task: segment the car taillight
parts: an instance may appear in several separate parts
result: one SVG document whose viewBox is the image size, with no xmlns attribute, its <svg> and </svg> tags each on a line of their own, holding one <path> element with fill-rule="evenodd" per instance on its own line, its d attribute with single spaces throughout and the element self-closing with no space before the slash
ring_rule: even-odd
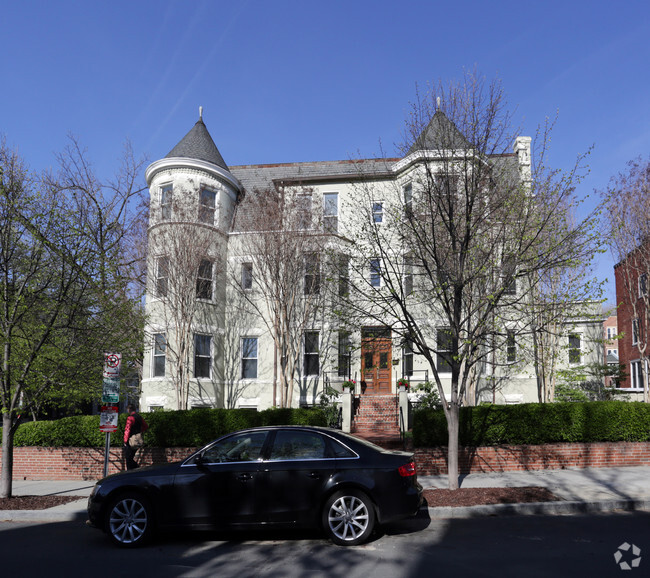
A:
<svg viewBox="0 0 650 578">
<path fill-rule="evenodd" d="M 416 476 L 416 465 L 413 461 L 401 466 L 398 469 L 399 475 L 403 477 Z"/>
</svg>

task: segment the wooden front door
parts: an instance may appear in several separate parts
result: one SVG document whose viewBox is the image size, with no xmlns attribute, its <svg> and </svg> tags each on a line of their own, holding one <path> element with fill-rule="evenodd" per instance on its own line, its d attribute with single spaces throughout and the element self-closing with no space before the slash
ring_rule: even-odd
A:
<svg viewBox="0 0 650 578">
<path fill-rule="evenodd" d="M 392 342 L 389 329 L 379 328 L 367 328 L 362 337 L 361 358 L 362 366 L 361 371 L 362 391 L 366 394 L 385 395 L 391 393 Z M 365 384 L 365 391 L 362 389 Z"/>
</svg>

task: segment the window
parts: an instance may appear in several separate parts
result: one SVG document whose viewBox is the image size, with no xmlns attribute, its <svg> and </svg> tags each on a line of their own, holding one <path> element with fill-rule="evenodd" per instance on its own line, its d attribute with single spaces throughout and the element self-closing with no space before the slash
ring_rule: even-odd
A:
<svg viewBox="0 0 650 578">
<path fill-rule="evenodd" d="M 444 197 L 449 197 L 456 196 L 458 192 L 458 179 L 457 175 L 442 174 L 438 174 L 435 178 L 435 186 L 438 194 Z"/>
<path fill-rule="evenodd" d="M 579 334 L 571 334 L 568 339 L 569 341 L 569 363 L 576 364 L 581 363 L 581 338 Z"/>
<path fill-rule="evenodd" d="M 640 337 L 640 330 L 639 319 L 637 318 L 632 320 L 632 345 L 636 345 L 639 343 Z"/>
<path fill-rule="evenodd" d="M 506 338 L 506 357 L 508 363 L 512 363 L 516 361 L 516 346 L 515 335 L 514 331 L 508 330 Z"/>
<path fill-rule="evenodd" d="M 344 378 L 349 378 L 351 366 L 350 339 L 350 332 L 341 331 L 338 335 L 338 376 Z"/>
<path fill-rule="evenodd" d="M 404 198 L 404 214 L 407 219 L 409 219 L 413 216 L 412 193 L 412 184 L 410 183 L 405 186 L 403 190 Z"/>
<path fill-rule="evenodd" d="M 172 195 L 173 189 L 172 185 L 166 185 L 161 188 L 161 196 L 160 200 L 161 212 L 161 220 L 168 220 L 171 218 L 172 206 Z"/>
<path fill-rule="evenodd" d="M 370 282 L 371 286 L 376 287 L 381 287 L 381 263 L 379 258 L 375 258 L 370 260 Z"/>
<path fill-rule="evenodd" d="M 320 256 L 316 253 L 307 253 L 304 259 L 305 265 L 304 288 L 304 294 L 307 295 L 318 294 L 320 291 Z"/>
<path fill-rule="evenodd" d="M 205 259 L 200 262 L 198 273 L 196 287 L 196 292 L 197 298 L 211 300 L 213 296 L 213 263 L 209 260 Z"/>
<path fill-rule="evenodd" d="M 261 452 L 269 432 L 263 431 L 261 432 L 247 432 L 235 434 L 224 439 L 218 441 L 204 451 L 202 457 L 204 463 L 245 462 L 258 461 L 261 457 Z"/>
<path fill-rule="evenodd" d="M 607 340 L 614 340 L 617 334 L 617 327 L 613 327 L 611 326 L 606 328 L 607 330 Z"/>
<path fill-rule="evenodd" d="M 293 431 L 279 430 L 276 435 L 269 460 L 306 460 L 323 459 L 327 457 L 327 447 L 324 438 L 320 434 L 304 431 Z"/>
<path fill-rule="evenodd" d="M 410 295 L 413 291 L 413 259 L 409 256 L 405 256 L 404 259 L 403 269 L 404 267 L 403 276 L 403 287 L 404 295 L 406 296 Z"/>
<path fill-rule="evenodd" d="M 630 365 L 630 369 L 631 387 L 635 389 L 643 389 L 644 385 L 643 382 L 644 376 L 643 378 L 642 364 L 640 360 L 632 361 Z"/>
<path fill-rule="evenodd" d="M 312 228 L 312 199 L 311 194 L 302 194 L 297 196 L 296 201 L 296 206 L 298 221 L 297 225 L 299 230 L 307 230 Z"/>
<path fill-rule="evenodd" d="M 403 347 L 403 376 L 409 377 L 413 375 L 413 358 L 414 360 L 413 351 L 413 346 L 411 340 L 406 340 Z"/>
<path fill-rule="evenodd" d="M 169 256 L 160 256 L 156 262 L 156 282 L 155 293 L 158 298 L 166 297 L 168 292 L 169 268 Z"/>
<path fill-rule="evenodd" d="M 246 337 L 242 339 L 242 361 L 241 365 L 242 369 L 241 374 L 242 379 L 256 379 L 258 374 L 258 338 Z"/>
<path fill-rule="evenodd" d="M 195 334 L 194 345 L 194 378 L 210 378 L 211 360 L 211 336 L 207 335 Z"/>
<path fill-rule="evenodd" d="M 152 377 L 165 377 L 166 351 L 166 337 L 164 333 L 154 334 L 153 354 L 152 373 Z"/>
<path fill-rule="evenodd" d="M 504 288 L 504 295 L 516 295 L 517 291 L 517 284 L 515 275 L 516 273 L 516 263 L 514 257 L 506 257 L 502 264 L 502 272 Z"/>
<path fill-rule="evenodd" d="M 201 188 L 199 200 L 199 222 L 212 225 L 214 224 L 216 203 L 216 192 Z"/>
<path fill-rule="evenodd" d="M 374 223 L 379 224 L 383 222 L 383 202 L 373 202 L 372 207 L 372 218 Z"/>
<path fill-rule="evenodd" d="M 241 289 L 248 290 L 252 289 L 253 279 L 253 264 L 249 262 L 242 264 L 241 273 Z"/>
<path fill-rule="evenodd" d="M 450 328 L 437 328 L 437 345 L 438 349 L 437 356 L 437 369 L 438 373 L 451 372 L 452 335 Z"/>
<path fill-rule="evenodd" d="M 308 376 L 319 374 L 319 331 L 307 331 L 304 335 L 304 374 Z"/>
<path fill-rule="evenodd" d="M 647 273 L 642 273 L 638 279 L 638 297 L 641 298 L 648 294 L 648 277 Z"/>
<path fill-rule="evenodd" d="M 346 255 L 339 255 L 338 263 L 339 267 L 338 274 L 338 292 L 339 296 L 344 297 L 349 295 L 349 264 L 350 258 Z"/>
<path fill-rule="evenodd" d="M 325 232 L 334 233 L 338 233 L 338 193 L 323 193 L 323 224 Z"/>
</svg>

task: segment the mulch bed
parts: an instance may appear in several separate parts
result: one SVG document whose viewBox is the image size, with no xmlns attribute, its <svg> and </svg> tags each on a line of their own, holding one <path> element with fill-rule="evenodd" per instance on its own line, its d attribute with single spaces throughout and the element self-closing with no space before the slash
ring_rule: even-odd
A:
<svg viewBox="0 0 650 578">
<path fill-rule="evenodd" d="M 83 499 L 83 496 L 57 496 L 53 495 L 39 496 L 31 496 L 16 496 L 9 498 L 0 498 L 0 510 L 41 510 L 67 503 Z"/>
<path fill-rule="evenodd" d="M 424 490 L 423 494 L 429 507 L 455 507 L 496 504 L 548 502 L 561 500 L 545 487 L 495 487 L 493 488 L 461 488 L 457 490 L 439 489 L 430 489 Z M 47 496 L 17 496 L 10 498 L 0 499 L 0 510 L 42 510 L 70 502 L 79 500 L 84 498 L 79 496 L 63 496 L 49 495 Z"/>
<path fill-rule="evenodd" d="M 423 493 L 429 507 L 455 507 L 498 504 L 527 503 L 557 501 L 561 500 L 545 487 L 530 487 L 498 487 L 476 488 L 461 488 L 457 490 L 439 489 L 426 489 Z"/>
</svg>

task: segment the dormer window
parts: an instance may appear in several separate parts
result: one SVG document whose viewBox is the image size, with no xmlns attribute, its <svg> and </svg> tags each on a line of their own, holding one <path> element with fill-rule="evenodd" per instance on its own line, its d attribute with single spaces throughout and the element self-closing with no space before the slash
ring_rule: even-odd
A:
<svg viewBox="0 0 650 578">
<path fill-rule="evenodd" d="M 206 189 L 201 189 L 199 196 L 199 213 L 198 218 L 199 222 L 211 225 L 214 225 L 216 204 L 216 192 Z"/>
</svg>

